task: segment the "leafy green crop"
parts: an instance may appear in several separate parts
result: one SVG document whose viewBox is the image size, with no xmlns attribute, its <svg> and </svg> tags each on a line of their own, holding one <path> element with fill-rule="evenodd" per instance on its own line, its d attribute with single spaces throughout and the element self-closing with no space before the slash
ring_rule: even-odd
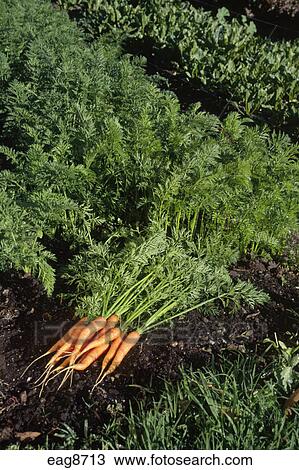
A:
<svg viewBox="0 0 299 470">
<path fill-rule="evenodd" d="M 290 186 L 290 182 L 298 173 L 298 163 L 296 162 L 297 146 L 290 144 L 287 136 L 275 135 L 270 136 L 266 131 L 259 132 L 245 125 L 246 121 L 240 119 L 238 115 L 232 113 L 224 120 L 217 139 L 195 140 L 193 151 L 156 191 L 156 196 L 150 218 L 159 227 L 170 227 L 175 238 L 185 227 L 195 236 L 199 233 L 202 240 L 202 247 L 207 246 L 213 259 L 224 254 L 224 260 L 230 249 L 238 249 L 240 253 L 257 252 L 266 255 L 267 251 L 279 252 L 282 242 L 288 235 L 290 228 L 283 214 L 288 214 L 288 221 L 293 220 L 295 231 L 298 208 L 298 189 L 296 184 Z M 286 175 L 286 164 L 289 170 Z"/>
<path fill-rule="evenodd" d="M 201 112 L 196 106 L 182 114 L 177 98 L 172 93 L 161 91 L 145 74 L 138 61 L 120 54 L 120 48 L 100 41 L 88 46 L 66 15 L 54 10 L 48 3 L 35 0 L 0 0 L 0 41 L 1 49 L 0 72 L 0 137 L 2 145 L 0 149 L 0 269 L 20 268 L 39 277 L 49 293 L 53 291 L 56 277 L 72 275 L 73 298 L 82 306 L 86 297 L 97 306 L 97 292 L 106 278 L 97 252 L 113 240 L 110 279 L 117 262 L 114 256 L 119 250 L 119 259 L 124 260 L 128 246 L 162 231 L 175 243 L 184 238 L 185 255 L 203 259 L 208 272 L 205 295 L 199 295 L 200 302 L 206 300 L 224 276 L 229 285 L 226 266 L 247 250 L 263 254 L 281 252 L 287 238 L 296 227 L 296 184 L 298 169 L 296 149 L 285 136 L 250 127 L 233 113 L 223 124 L 215 117 Z M 69 248 L 70 260 L 60 259 L 54 247 L 61 243 Z M 254 303 L 259 297 L 248 287 L 242 286 L 242 295 Z M 182 275 L 178 265 L 173 267 L 176 279 Z M 234 301 L 241 296 L 236 291 Z"/>
<path fill-rule="evenodd" d="M 135 237 L 133 241 L 128 241 L 122 250 L 119 250 L 119 241 L 112 240 L 92 246 L 72 259 L 64 276 L 70 286 L 75 286 L 74 293 L 70 297 L 75 303 L 80 313 L 89 312 L 90 316 L 108 316 L 116 311 L 121 320 L 123 330 L 130 328 L 143 333 L 177 317 L 196 307 L 204 308 L 221 301 L 224 306 L 240 306 L 241 301 L 251 306 L 264 303 L 269 299 L 266 294 L 255 289 L 250 283 L 238 282 L 234 284 L 225 268 L 213 265 L 212 258 L 198 248 L 185 234 L 178 240 L 167 237 L 165 231 L 155 232 L 151 236 Z"/>
<path fill-rule="evenodd" d="M 200 8 L 194 8 L 185 1 L 177 0 L 170 1 L 166 0 L 100 0 L 60 0 L 59 4 L 69 10 L 76 8 L 77 15 L 80 8 L 81 24 L 94 38 L 107 32 L 129 38 L 152 40 L 154 45 L 159 48 L 171 48 L 177 56 L 177 65 L 180 70 L 184 70 L 187 77 L 198 79 L 200 84 L 207 90 L 223 94 L 241 111 L 249 115 L 259 114 L 270 117 L 272 123 L 281 124 L 287 123 L 293 128 L 298 117 L 299 76 L 299 41 L 287 41 L 273 42 L 269 39 L 260 38 L 256 33 L 255 25 L 244 17 L 239 20 L 230 18 L 228 10 L 221 8 L 216 16 Z"/>
</svg>

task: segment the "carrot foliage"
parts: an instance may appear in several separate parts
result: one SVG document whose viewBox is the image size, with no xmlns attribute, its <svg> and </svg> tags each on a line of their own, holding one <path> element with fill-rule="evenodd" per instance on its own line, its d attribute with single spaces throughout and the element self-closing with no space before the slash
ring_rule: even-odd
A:
<svg viewBox="0 0 299 470">
<path fill-rule="evenodd" d="M 228 305 L 236 305 L 245 300 L 250 306 L 267 298 L 249 284 L 232 282 L 226 267 L 244 253 L 253 252 L 269 256 L 282 252 L 288 237 L 296 228 L 296 179 L 298 174 L 297 149 L 286 136 L 257 128 L 236 114 L 230 114 L 224 122 L 194 106 L 183 114 L 174 94 L 162 91 L 144 72 L 141 61 L 121 54 L 121 48 L 104 37 L 89 46 L 66 15 L 54 10 L 47 2 L 32 0 L 0 1 L 0 269 L 19 269 L 37 276 L 50 294 L 54 291 L 68 296 L 82 313 L 93 315 L 118 312 L 125 327 L 146 330 L 196 305 L 213 305 L 212 300 L 221 300 Z M 67 256 L 61 256 L 61 247 L 67 247 Z"/>
</svg>

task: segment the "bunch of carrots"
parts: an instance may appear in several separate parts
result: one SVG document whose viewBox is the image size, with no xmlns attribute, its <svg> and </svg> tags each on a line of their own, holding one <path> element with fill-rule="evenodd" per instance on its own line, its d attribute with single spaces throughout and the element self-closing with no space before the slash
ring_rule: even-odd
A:
<svg viewBox="0 0 299 470">
<path fill-rule="evenodd" d="M 145 276 L 119 296 L 112 307 L 118 306 L 120 314 L 111 314 L 111 306 L 108 310 L 108 316 L 100 316 L 90 321 L 85 317 L 80 320 L 58 341 L 45 353 L 37 358 L 25 369 L 23 375 L 34 362 L 50 354 L 54 354 L 46 364 L 45 370 L 36 383 L 41 386 L 41 392 L 49 380 L 64 372 L 65 374 L 60 386 L 61 387 L 69 377 L 73 376 L 73 371 L 84 371 L 94 362 L 103 357 L 100 373 L 95 383 L 95 387 L 108 375 L 113 373 L 139 339 L 141 335 L 146 332 L 169 319 L 167 314 L 178 304 L 173 299 L 169 301 L 165 300 L 166 293 L 170 284 L 166 281 L 155 282 L 150 289 L 145 290 L 154 279 L 154 272 Z M 149 316 L 148 312 L 160 300 L 161 304 Z M 135 304 L 131 312 L 126 310 L 138 297 L 138 304 Z M 139 298 L 142 291 L 144 294 L 143 299 Z M 118 326 L 122 319 L 122 326 Z"/>
<path fill-rule="evenodd" d="M 137 246 L 129 246 L 123 257 L 110 255 L 112 251 L 92 249 L 87 257 L 78 256 L 75 261 L 72 282 L 76 277 L 76 271 L 80 279 L 77 289 L 81 290 L 84 308 L 78 311 L 91 311 L 91 320 L 85 317 L 80 320 L 58 341 L 45 353 L 33 361 L 24 372 L 40 358 L 53 354 L 36 384 L 41 386 L 41 394 L 46 384 L 56 376 L 65 373 L 60 387 L 70 378 L 72 382 L 74 371 L 84 371 L 95 361 L 102 360 L 101 367 L 94 388 L 107 376 L 113 373 L 137 342 L 141 335 L 193 310 L 218 300 L 225 301 L 229 300 L 237 301 L 242 295 L 242 289 L 248 289 L 240 282 L 233 286 L 230 279 L 218 273 L 217 285 L 208 289 L 212 269 L 203 257 L 198 256 L 192 246 L 192 253 L 188 253 L 180 241 L 172 242 L 164 234 L 148 238 Z M 87 287 L 94 281 L 91 295 L 86 297 Z M 103 257 L 109 263 L 100 270 L 100 262 Z M 90 263 L 94 258 L 94 264 Z"/>
<path fill-rule="evenodd" d="M 137 328 L 128 332 L 129 326 L 134 324 L 136 320 L 140 323 L 140 315 L 142 311 L 149 307 L 151 302 L 147 301 L 140 305 L 140 309 L 131 313 L 121 329 L 118 325 L 120 319 L 118 315 L 112 314 L 107 319 L 102 316 L 90 321 L 85 317 L 81 319 L 59 340 L 45 353 L 37 358 L 25 369 L 24 374 L 33 363 L 42 358 L 51 354 L 53 355 L 46 365 L 45 370 L 36 383 L 41 386 L 41 394 L 47 382 L 63 372 L 65 373 L 59 389 L 75 371 L 84 371 L 97 360 L 102 359 L 101 369 L 93 389 L 99 385 L 105 377 L 113 373 L 122 362 L 131 349 L 136 345 L 142 334 L 194 309 L 216 300 L 216 298 L 212 298 L 183 311 L 170 315 L 167 314 L 177 307 L 177 300 L 170 300 L 162 305 L 154 314 L 150 316 Z M 219 299 L 226 295 L 219 295 Z"/>
<path fill-rule="evenodd" d="M 65 372 L 65 376 L 61 384 L 61 386 L 74 371 L 84 371 L 94 362 L 103 356 L 101 371 L 96 382 L 95 386 L 99 384 L 106 376 L 114 372 L 134 345 L 138 342 L 140 335 L 136 330 L 126 334 L 117 326 L 119 322 L 119 318 L 115 313 L 108 318 L 99 317 L 91 321 L 86 317 L 81 319 L 59 340 L 45 353 L 37 358 L 25 369 L 24 374 L 32 364 L 43 357 L 53 354 L 52 358 L 46 364 L 44 374 L 35 382 L 42 386 L 41 392 L 49 379 L 56 377 L 61 372 Z"/>
</svg>

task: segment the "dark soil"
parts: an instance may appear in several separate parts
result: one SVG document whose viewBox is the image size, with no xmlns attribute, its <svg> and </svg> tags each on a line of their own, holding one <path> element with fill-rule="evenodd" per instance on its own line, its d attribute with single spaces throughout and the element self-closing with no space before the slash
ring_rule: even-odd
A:
<svg viewBox="0 0 299 470">
<path fill-rule="evenodd" d="M 213 93 L 201 86 L 198 80 L 186 79 L 184 73 L 179 72 L 176 65 L 179 60 L 177 53 L 173 49 L 167 48 L 160 49 L 156 47 L 150 39 L 145 39 L 141 40 L 133 40 L 125 42 L 123 45 L 125 52 L 137 56 L 142 56 L 146 58 L 146 73 L 154 79 L 162 89 L 171 91 L 175 93 L 180 103 L 182 111 L 186 111 L 191 104 L 200 102 L 203 110 L 207 112 L 221 116 L 227 115 L 234 107 L 228 103 L 227 95 L 219 93 Z"/>
<path fill-rule="evenodd" d="M 21 373 L 29 362 L 45 351 L 72 323 L 72 311 L 65 305 L 54 299 L 48 299 L 38 282 L 30 277 L 12 273 L 0 274 L 0 448 L 18 441 L 24 432 L 38 432 L 42 435 L 34 440 L 34 445 L 44 442 L 45 436 L 59 443 L 59 439 L 55 434 L 63 423 L 68 423 L 82 437 L 84 433 L 84 423 L 88 422 L 89 431 L 97 434 L 101 433 L 103 423 L 108 421 L 117 409 L 126 409 L 135 399 L 143 397 L 143 387 L 158 391 L 163 378 L 174 381 L 180 377 L 180 367 L 195 369 L 207 365 L 223 351 L 239 351 L 248 353 L 259 348 L 264 338 L 273 337 L 275 333 L 288 340 L 287 331 L 298 331 L 298 318 L 295 312 L 299 302 L 298 279 L 296 273 L 274 262 L 245 260 L 231 270 L 231 277 L 250 280 L 269 293 L 271 300 L 266 306 L 252 310 L 241 308 L 234 316 L 223 311 L 219 315 L 206 317 L 198 312 L 192 312 L 187 318 L 177 321 L 172 330 L 164 329 L 147 336 L 129 355 L 115 376 L 106 379 L 91 399 L 89 392 L 98 373 L 98 366 L 94 365 L 85 373 L 76 375 L 71 390 L 66 386 L 58 392 L 59 377 L 49 384 L 41 398 L 38 390 L 32 387 L 41 372 L 45 359 L 36 364 L 21 378 Z"/>
</svg>

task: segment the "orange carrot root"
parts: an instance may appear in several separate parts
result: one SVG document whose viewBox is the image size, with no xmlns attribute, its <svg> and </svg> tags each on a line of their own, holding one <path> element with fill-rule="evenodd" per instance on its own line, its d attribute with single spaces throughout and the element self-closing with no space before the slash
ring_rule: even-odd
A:
<svg viewBox="0 0 299 470">
<path fill-rule="evenodd" d="M 114 314 L 108 318 L 105 326 L 98 332 L 96 336 L 98 338 L 105 335 L 106 333 L 116 327 L 116 326 L 119 322 L 119 319 L 118 315 Z"/>
<path fill-rule="evenodd" d="M 67 343 L 65 343 L 52 357 L 48 362 L 46 365 L 46 367 L 53 366 L 58 362 L 60 361 L 63 356 L 65 356 L 65 354 L 71 354 L 73 349 L 71 344 Z"/>
<path fill-rule="evenodd" d="M 106 368 L 110 362 L 114 357 L 117 351 L 123 340 L 125 335 L 122 333 L 120 336 L 113 340 L 108 351 L 105 356 L 102 362 L 102 363 L 101 371 L 96 381 L 96 384 L 104 372 Z"/>
<path fill-rule="evenodd" d="M 61 370 L 65 368 L 69 365 L 70 361 L 70 356 L 69 354 L 61 364 L 57 366 L 53 372 L 56 371 L 57 371 Z"/>
<path fill-rule="evenodd" d="M 55 364 L 62 358 L 63 354 L 71 354 L 75 348 L 75 346 L 77 343 L 78 339 L 83 331 L 87 328 L 86 323 L 86 319 L 84 318 L 79 322 L 77 328 L 75 324 L 75 326 L 65 334 L 63 338 L 67 338 L 63 343 L 63 344 L 54 355 L 48 362 L 46 366 L 53 365 Z"/>
<path fill-rule="evenodd" d="M 34 363 L 50 354 L 59 350 L 67 340 L 75 331 L 77 328 L 81 327 L 82 323 L 86 321 L 88 317 L 83 317 L 85 318 L 80 319 L 72 328 L 67 331 L 65 335 L 61 338 L 45 353 L 36 358 L 26 367 L 21 376 L 22 377 Z"/>
<path fill-rule="evenodd" d="M 109 344 L 105 343 L 91 350 L 87 353 L 86 354 L 80 362 L 71 366 L 73 370 L 78 371 L 83 371 L 87 369 L 91 364 L 101 357 L 101 355 L 105 353 L 109 346 Z"/>
<path fill-rule="evenodd" d="M 85 342 L 101 329 L 105 327 L 106 323 L 106 319 L 103 317 L 99 317 L 92 321 L 84 328 L 82 330 L 78 336 L 71 356 L 70 363 L 71 365 L 75 363 L 78 354 L 81 350 Z"/>
<path fill-rule="evenodd" d="M 66 374 L 65 375 L 58 389 L 60 389 L 65 382 L 71 374 L 75 371 L 83 371 L 85 370 L 94 362 L 108 349 L 109 345 L 104 343 L 102 345 L 97 348 L 95 348 L 88 352 L 79 363 L 72 365 L 69 366 L 57 372 L 50 380 L 54 379 L 57 376 L 64 372 Z"/>
<path fill-rule="evenodd" d="M 65 374 L 69 371 L 70 367 L 65 367 L 65 368 L 58 370 L 58 368 L 56 368 L 50 373 L 55 374 L 47 380 L 47 383 L 53 380 L 59 375 L 63 373 L 65 373 Z"/>
<path fill-rule="evenodd" d="M 136 345 L 140 338 L 140 334 L 136 331 L 133 331 L 126 336 L 121 343 L 118 348 L 110 366 L 108 370 L 101 376 L 100 380 L 97 380 L 95 386 L 99 385 L 104 379 L 106 376 L 112 374 L 115 370 L 121 363 L 125 357 L 134 346 Z"/>
<path fill-rule="evenodd" d="M 120 336 L 121 332 L 119 328 L 113 328 L 109 330 L 108 330 L 105 335 L 96 336 L 96 337 L 97 338 L 92 341 L 77 355 L 76 360 L 78 360 L 82 355 L 91 350 L 103 344 L 108 344 L 115 339 Z"/>
<path fill-rule="evenodd" d="M 77 356 L 76 361 L 81 356 L 80 362 L 73 364 L 70 363 L 70 355 L 64 362 L 68 361 L 68 367 L 65 367 L 64 363 L 57 367 L 51 372 L 56 374 L 48 380 L 52 380 L 63 372 L 65 373 L 63 380 L 59 387 L 59 390 L 65 382 L 73 371 L 82 371 L 86 370 L 89 366 L 103 354 L 105 353 L 108 348 L 111 341 L 113 339 L 120 335 L 120 330 L 117 328 L 111 329 L 113 330 L 108 331 L 106 335 L 98 339 L 93 346 L 92 349 L 88 349 L 87 351 L 83 351 Z"/>
<path fill-rule="evenodd" d="M 122 338 L 120 329 L 115 327 L 119 322 L 119 318 L 116 314 L 112 314 L 107 320 L 103 317 L 99 317 L 90 322 L 87 322 L 87 316 L 81 319 L 59 340 L 45 353 L 41 356 L 33 361 L 25 370 L 22 375 L 27 371 L 30 366 L 38 360 L 52 353 L 55 353 L 47 363 L 44 371 L 41 375 L 35 382 L 36 386 L 41 388 L 39 395 L 40 397 L 47 383 L 62 373 L 64 373 L 63 379 L 58 389 L 60 389 L 70 376 L 72 381 L 74 371 L 84 371 L 95 361 L 101 357 L 108 349 L 113 341 L 113 347 L 110 352 L 110 355 L 106 354 L 104 369 L 102 366 L 102 373 L 117 352 L 118 347 L 122 345 Z M 128 350 L 132 348 L 133 344 Z M 129 338 L 129 334 L 126 339 Z"/>
</svg>

